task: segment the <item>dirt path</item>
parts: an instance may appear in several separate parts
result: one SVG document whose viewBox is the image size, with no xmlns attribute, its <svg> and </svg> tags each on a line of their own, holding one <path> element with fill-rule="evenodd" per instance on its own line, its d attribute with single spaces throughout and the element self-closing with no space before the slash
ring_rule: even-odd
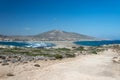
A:
<svg viewBox="0 0 120 80">
<path fill-rule="evenodd" d="M 59 63 L 46 67 L 42 69 L 36 68 L 31 69 L 27 71 L 23 71 L 22 73 L 16 74 L 16 76 L 10 77 L 8 77 L 0 80 L 120 80 L 120 64 L 116 64 L 112 62 L 112 59 L 114 55 L 115 57 L 115 53 L 111 51 L 107 51 L 107 52 L 102 53 L 102 55 L 87 55 L 82 57 L 78 57 L 72 61 L 72 60 L 68 62 L 65 61 L 64 63 Z"/>
</svg>

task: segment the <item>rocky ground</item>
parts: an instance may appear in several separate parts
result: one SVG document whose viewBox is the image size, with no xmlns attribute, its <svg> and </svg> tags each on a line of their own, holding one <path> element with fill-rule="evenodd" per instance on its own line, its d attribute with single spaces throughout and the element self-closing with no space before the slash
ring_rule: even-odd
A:
<svg viewBox="0 0 120 80">
<path fill-rule="evenodd" d="M 78 56 L 75 58 L 66 58 L 66 59 L 50 61 L 51 60 L 45 61 L 41 61 L 25 63 L 18 64 L 18 63 L 7 65 L 9 66 L 4 66 L 0 65 L 0 80 L 107 80 L 105 79 L 112 80 L 119 80 L 120 78 L 120 64 L 112 61 L 113 59 L 113 57 L 117 57 L 119 54 L 116 52 L 110 49 L 96 55 L 95 54 L 89 55 L 82 55 Z"/>
<path fill-rule="evenodd" d="M 111 46 L 93 47 L 85 47 L 79 46 L 81 47 L 74 47 L 74 45 L 71 49 L 65 48 L 40 49 L 24 48 L 0 48 L 0 80 L 107 80 L 105 79 L 112 80 L 119 80 L 120 78 L 120 49 L 119 45 L 109 45 Z M 49 56 L 48 54 L 49 52 Z"/>
</svg>

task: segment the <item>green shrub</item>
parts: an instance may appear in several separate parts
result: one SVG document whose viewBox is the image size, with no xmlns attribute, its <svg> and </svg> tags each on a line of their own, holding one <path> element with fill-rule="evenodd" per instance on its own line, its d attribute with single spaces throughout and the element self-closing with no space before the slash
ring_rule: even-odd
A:
<svg viewBox="0 0 120 80">
<path fill-rule="evenodd" d="M 93 50 L 92 49 L 91 53 L 96 54 L 97 54 L 97 51 Z"/>
<path fill-rule="evenodd" d="M 60 54 L 54 54 L 53 57 L 55 57 L 57 59 L 62 59 L 64 57 Z"/>
<path fill-rule="evenodd" d="M 66 57 L 75 57 L 75 54 L 73 53 L 66 53 L 66 55 L 65 53 Z"/>
<path fill-rule="evenodd" d="M 76 50 L 84 51 L 85 50 L 83 46 L 79 46 L 81 47 L 76 48 Z"/>
<path fill-rule="evenodd" d="M 55 50 L 67 51 L 70 51 L 70 49 L 66 48 L 59 48 Z"/>
</svg>

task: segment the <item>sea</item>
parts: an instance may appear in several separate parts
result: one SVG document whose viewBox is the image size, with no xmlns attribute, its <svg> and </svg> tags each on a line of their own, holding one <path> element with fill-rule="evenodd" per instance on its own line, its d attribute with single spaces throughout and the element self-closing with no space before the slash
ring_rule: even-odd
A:
<svg viewBox="0 0 120 80">
<path fill-rule="evenodd" d="M 55 44 L 43 42 L 30 42 L 16 41 L 0 41 L 0 45 L 10 46 L 21 47 L 25 47 L 38 48 L 48 47 L 52 47 L 56 45 Z M 120 40 L 104 40 L 100 41 L 77 41 L 73 43 L 79 45 L 84 46 L 100 46 L 114 44 L 120 44 Z"/>
<path fill-rule="evenodd" d="M 100 46 L 107 45 L 116 44 L 120 44 L 120 40 L 104 40 L 100 41 L 78 41 L 74 42 L 75 44 L 85 46 Z"/>
<path fill-rule="evenodd" d="M 21 47 L 26 47 L 37 48 L 50 47 L 55 46 L 55 45 L 51 43 L 39 42 L 29 42 L 15 41 L 0 41 L 0 45 L 10 46 Z"/>
</svg>

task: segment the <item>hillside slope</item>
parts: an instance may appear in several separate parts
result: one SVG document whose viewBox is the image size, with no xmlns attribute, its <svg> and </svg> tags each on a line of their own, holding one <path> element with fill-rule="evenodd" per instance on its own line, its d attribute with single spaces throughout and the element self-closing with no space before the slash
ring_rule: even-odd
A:
<svg viewBox="0 0 120 80">
<path fill-rule="evenodd" d="M 43 40 L 56 41 L 70 41 L 83 40 L 92 40 L 96 38 L 85 35 L 71 32 L 67 32 L 58 30 L 53 30 L 51 31 L 46 32 L 36 35 L 35 37 L 36 39 Z"/>
</svg>

